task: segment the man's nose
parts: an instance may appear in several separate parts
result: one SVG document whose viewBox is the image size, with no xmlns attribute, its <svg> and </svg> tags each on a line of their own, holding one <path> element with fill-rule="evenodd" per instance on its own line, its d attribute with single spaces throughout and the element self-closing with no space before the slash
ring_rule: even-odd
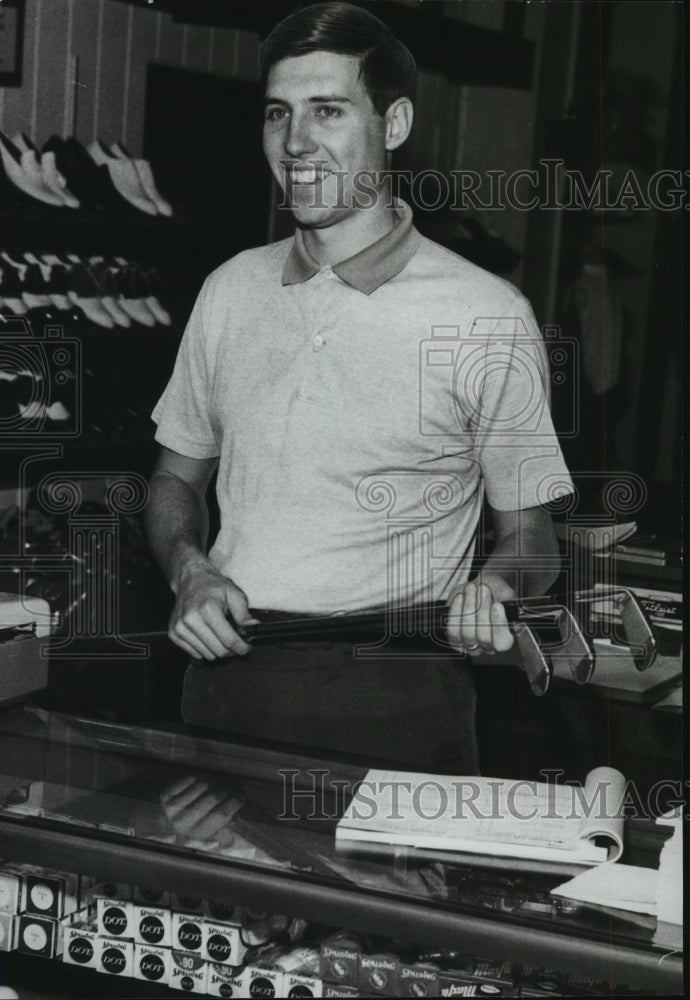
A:
<svg viewBox="0 0 690 1000">
<path fill-rule="evenodd" d="M 290 125 L 285 137 L 285 149 L 287 154 L 294 157 L 298 157 L 307 153 L 312 153 L 316 151 L 318 145 L 313 135 L 310 125 L 305 116 L 297 115 L 293 115 L 290 121 Z"/>
</svg>

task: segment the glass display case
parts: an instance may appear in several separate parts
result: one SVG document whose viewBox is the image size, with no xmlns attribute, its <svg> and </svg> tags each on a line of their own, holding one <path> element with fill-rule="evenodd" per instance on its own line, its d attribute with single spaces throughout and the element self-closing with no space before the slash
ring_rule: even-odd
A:
<svg viewBox="0 0 690 1000">
<path fill-rule="evenodd" d="M 584 906 L 549 894 L 564 876 L 491 866 L 491 858 L 471 866 L 455 863 L 452 857 L 400 848 L 373 856 L 341 852 L 334 839 L 335 824 L 367 770 L 366 762 L 336 762 L 259 746 L 238 745 L 193 735 L 182 728 L 146 728 L 55 713 L 28 705 L 4 708 L 0 713 L 0 851 L 4 859 L 215 899 L 417 944 L 460 950 L 645 988 L 661 993 L 682 995 L 682 950 L 659 935 L 655 916 Z M 657 868 L 662 838 L 651 821 L 627 821 L 625 861 Z"/>
</svg>

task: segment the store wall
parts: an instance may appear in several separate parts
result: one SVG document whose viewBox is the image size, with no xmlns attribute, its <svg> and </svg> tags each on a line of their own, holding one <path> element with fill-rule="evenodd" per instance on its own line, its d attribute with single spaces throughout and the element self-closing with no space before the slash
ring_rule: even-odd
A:
<svg viewBox="0 0 690 1000">
<path fill-rule="evenodd" d="M 248 80 L 257 80 L 259 36 L 248 32 L 179 23 L 155 8 L 106 0 L 26 0 L 23 86 L 0 90 L 0 126 L 9 136 L 24 129 L 39 145 L 55 132 L 65 136 L 73 133 L 86 144 L 97 137 L 109 142 L 121 140 L 134 156 L 142 153 L 146 65 L 151 62 Z M 515 169 L 531 165 L 536 88 L 526 91 L 492 87 L 461 86 L 436 73 L 420 70 L 415 124 L 405 161 L 417 170 L 433 168 L 447 172 L 453 169 Z M 502 30 L 506 7 L 504 0 L 455 0 L 444 4 L 444 13 L 462 21 L 498 31 Z M 487 220 L 509 244 L 522 252 L 525 241 L 526 214 L 507 209 L 487 213 Z M 543 18 L 540 5 L 529 5 L 525 22 L 525 36 L 536 42 L 538 58 Z M 512 277 L 519 281 L 519 269 Z"/>
<path fill-rule="evenodd" d="M 105 0 L 26 0 L 23 82 L 22 87 L 0 89 L 0 127 L 11 136 L 19 130 L 26 131 L 39 145 L 55 132 L 65 136 L 72 134 L 87 143 L 98 137 L 108 142 L 121 140 L 134 156 L 142 153 L 144 98 L 147 63 L 152 62 L 250 80 L 257 79 L 258 36 L 246 32 L 177 23 L 170 15 L 149 8 Z"/>
</svg>

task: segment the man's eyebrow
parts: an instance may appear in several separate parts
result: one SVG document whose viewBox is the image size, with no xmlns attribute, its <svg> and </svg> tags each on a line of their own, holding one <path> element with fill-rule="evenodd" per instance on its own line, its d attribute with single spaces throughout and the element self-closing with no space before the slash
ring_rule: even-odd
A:
<svg viewBox="0 0 690 1000">
<path fill-rule="evenodd" d="M 351 99 L 345 96 L 329 95 L 320 96 L 316 95 L 308 98 L 309 103 L 351 103 Z M 277 104 L 287 105 L 290 102 L 278 97 L 266 96 L 264 99 L 264 105 Z"/>
</svg>

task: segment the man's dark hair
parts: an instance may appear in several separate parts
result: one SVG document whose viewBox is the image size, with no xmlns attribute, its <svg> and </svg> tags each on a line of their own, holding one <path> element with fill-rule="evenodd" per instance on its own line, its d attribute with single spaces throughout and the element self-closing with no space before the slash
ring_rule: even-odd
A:
<svg viewBox="0 0 690 1000">
<path fill-rule="evenodd" d="M 337 0 L 303 7 L 279 22 L 264 41 L 260 55 L 261 79 L 265 87 L 270 68 L 282 59 L 323 51 L 360 57 L 360 76 L 372 101 L 376 113 L 383 116 L 392 102 L 401 97 L 414 98 L 416 67 L 414 58 L 405 45 L 397 39 L 383 22 L 362 8 Z"/>
</svg>

